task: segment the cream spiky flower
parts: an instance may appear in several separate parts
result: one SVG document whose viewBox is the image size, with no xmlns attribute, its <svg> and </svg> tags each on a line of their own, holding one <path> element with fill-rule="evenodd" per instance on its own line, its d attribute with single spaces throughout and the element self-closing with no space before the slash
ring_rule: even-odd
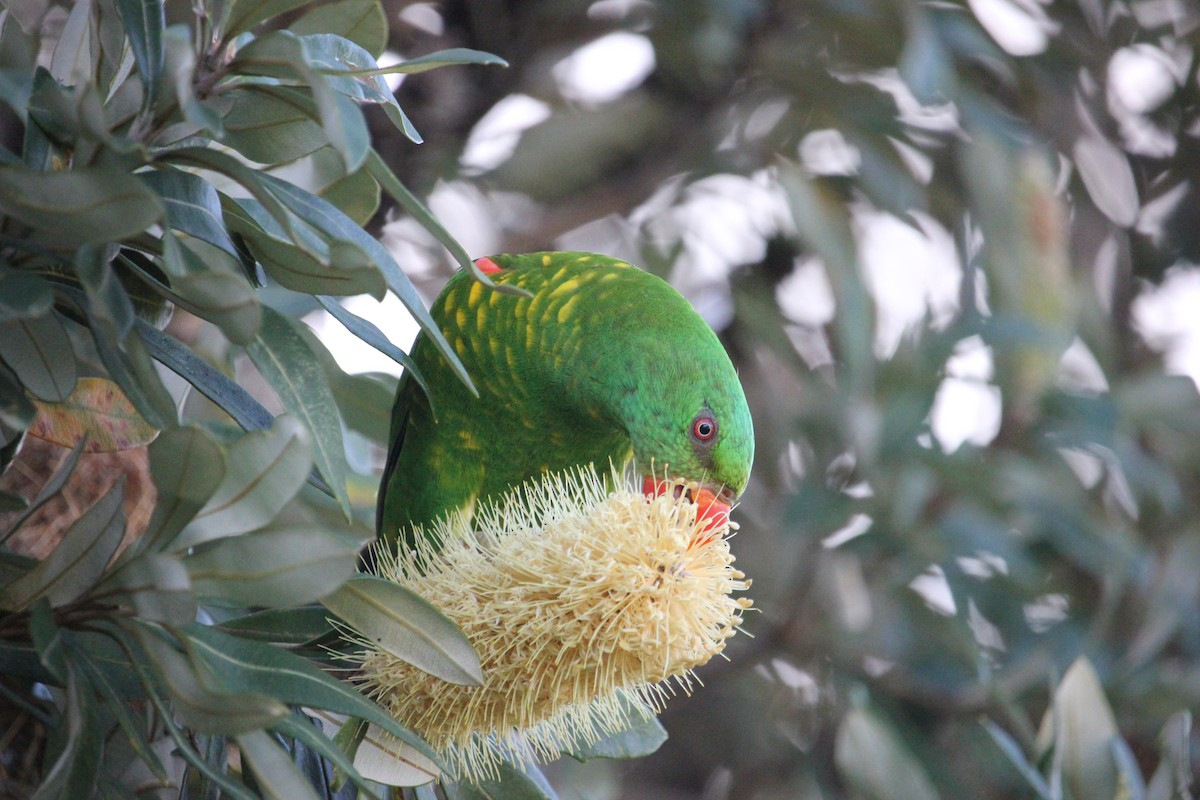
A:
<svg viewBox="0 0 1200 800">
<path fill-rule="evenodd" d="M 451 777 L 470 780 L 493 776 L 502 758 L 522 762 L 530 753 L 541 762 L 624 729 L 660 710 L 677 687 L 689 693 L 695 679 L 691 671 L 723 650 L 752 601 L 730 595 L 751 585 L 734 567 L 724 528 L 712 531 L 687 499 L 665 495 L 649 499 L 613 476 L 614 493 L 592 468 L 536 480 L 512 492 L 501 503 L 478 510 L 472 524 L 459 515 L 436 525 L 431 537 L 419 536 L 416 551 L 381 553 L 379 573 L 419 593 L 461 628 L 479 655 L 486 682 L 479 688 L 446 683 L 368 644 L 358 655 L 365 688 L 400 721 L 417 731 L 442 752 Z"/>
</svg>

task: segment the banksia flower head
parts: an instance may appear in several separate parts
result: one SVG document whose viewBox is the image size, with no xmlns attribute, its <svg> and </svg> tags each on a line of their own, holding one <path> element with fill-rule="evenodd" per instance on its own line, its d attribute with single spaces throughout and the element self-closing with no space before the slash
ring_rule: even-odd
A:
<svg viewBox="0 0 1200 800">
<path fill-rule="evenodd" d="M 472 780 L 494 775 L 502 758 L 521 763 L 530 753 L 540 762 L 623 730 L 661 710 L 665 700 L 679 689 L 689 694 L 695 680 L 692 670 L 723 650 L 752 601 L 730 595 L 751 585 L 733 566 L 724 526 L 713 531 L 689 500 L 666 494 L 649 499 L 614 475 L 612 493 L 592 468 L 542 478 L 513 491 L 503 501 L 477 511 L 471 524 L 459 515 L 437 525 L 429 537 L 419 535 L 417 550 L 381 554 L 379 573 L 418 592 L 461 628 L 478 653 L 485 678 L 482 688 L 449 684 L 365 643 L 358 657 L 366 689 L 400 721 L 423 735 L 443 756 L 451 777 Z"/>
</svg>

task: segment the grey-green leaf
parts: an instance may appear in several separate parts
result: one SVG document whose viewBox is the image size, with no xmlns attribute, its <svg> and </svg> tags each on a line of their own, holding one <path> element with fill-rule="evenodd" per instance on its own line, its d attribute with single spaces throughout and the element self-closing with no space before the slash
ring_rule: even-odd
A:
<svg viewBox="0 0 1200 800">
<path fill-rule="evenodd" d="M 322 604 L 380 648 L 429 673 L 452 683 L 464 685 L 482 685 L 483 676 L 477 654 L 463 633 L 433 606 L 408 589 L 378 577 L 361 575 L 352 579 L 335 592 L 321 600 Z"/>
<path fill-rule="evenodd" d="M 0 355 L 28 390 L 41 399 L 51 402 L 62 402 L 74 388 L 78 375 L 77 368 L 70 340 L 62 323 L 54 312 L 48 312 L 41 316 L 0 322 Z"/>
<path fill-rule="evenodd" d="M 249 606 L 286 607 L 316 600 L 332 592 L 353 574 L 357 559 L 357 543 L 319 528 L 292 526 L 266 530 L 218 540 L 201 547 L 183 559 L 197 596 L 218 598 Z"/>
<path fill-rule="evenodd" d="M 149 447 L 150 469 L 158 494 L 157 502 L 146 532 L 136 545 L 137 549 L 159 550 L 169 547 L 172 540 L 205 504 L 222 481 L 226 471 L 226 460 L 223 450 L 207 432 L 197 426 L 165 430 Z"/>
<path fill-rule="evenodd" d="M 163 31 L 165 24 L 163 0 L 115 0 L 144 86 L 148 106 L 157 95 L 164 62 Z"/>
<path fill-rule="evenodd" d="M 258 337 L 245 350 L 276 393 L 284 407 L 305 425 L 312 437 L 313 460 L 349 520 L 350 504 L 346 483 L 346 465 L 340 414 L 323 371 L 311 348 L 320 345 L 310 333 L 307 338 L 298 329 L 299 323 L 268 307 L 264 307 L 262 329 Z"/>
<path fill-rule="evenodd" d="M 834 755 L 838 771 L 849 786 L 865 800 L 889 800 L 900 797 L 910 800 L 935 800 L 939 796 L 922 767 L 890 725 L 873 711 L 861 708 L 851 708 L 843 719 L 838 729 L 835 742 Z"/>
<path fill-rule="evenodd" d="M 104 570 L 124 535 L 125 519 L 122 507 L 124 484 L 122 479 L 71 525 L 56 548 L 32 570 L 0 590 L 0 609 L 23 610 L 44 596 L 52 606 L 59 606 L 77 598 L 91 589 Z"/>
<path fill-rule="evenodd" d="M 287 414 L 276 418 L 271 430 L 245 433 L 228 447 L 228 469 L 222 483 L 205 506 L 176 540 L 174 546 L 181 549 L 214 539 L 248 532 L 270 523 L 303 485 L 312 467 L 312 457 L 308 431 L 295 419 Z"/>
<path fill-rule="evenodd" d="M 208 242 L 236 257 L 237 251 L 225 228 L 219 196 L 212 184 L 195 174 L 168 168 L 138 173 L 138 177 L 161 198 L 165 211 L 165 222 L 169 227 Z"/>
<path fill-rule="evenodd" d="M 245 761 L 253 771 L 264 797 L 273 800 L 319 800 L 313 788 L 279 744 L 264 731 L 252 731 L 237 736 L 237 741 Z"/>
<path fill-rule="evenodd" d="M 55 246 L 72 248 L 83 243 L 107 243 L 137 234 L 162 218 L 163 210 L 155 194 L 139 180 L 130 174 L 100 167 L 89 167 L 58 172 L 43 172 L 16 166 L 0 167 L 0 211 L 52 236 Z"/>
</svg>

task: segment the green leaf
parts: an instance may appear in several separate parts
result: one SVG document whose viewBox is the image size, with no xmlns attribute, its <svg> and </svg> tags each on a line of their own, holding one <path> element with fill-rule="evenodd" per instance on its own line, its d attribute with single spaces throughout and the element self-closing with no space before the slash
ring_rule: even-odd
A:
<svg viewBox="0 0 1200 800">
<path fill-rule="evenodd" d="M 65 86 L 72 86 L 89 81 L 95 73 L 96 51 L 96 43 L 91 24 L 92 0 L 81 0 L 74 4 L 62 28 L 50 60 L 49 71 L 57 82 Z"/>
<path fill-rule="evenodd" d="M 447 790 L 448 800 L 558 800 L 558 797 L 539 769 L 531 762 L 519 767 L 505 760 L 498 767 L 499 775 L 498 779 L 487 779 L 474 783 L 458 783 L 450 785 Z"/>
<path fill-rule="evenodd" d="M 73 472 L 83 451 L 83 443 L 79 442 L 56 469 L 50 479 L 45 482 L 32 503 L 26 508 L 22 514 L 0 537 L 0 544 L 6 540 L 48 502 L 60 493 Z"/>
<path fill-rule="evenodd" d="M 991 720 L 986 719 L 981 721 L 985 729 L 1030 786 L 1042 800 L 1052 800 L 1052 795 L 1049 787 L 1043 777 L 1024 755 L 1019 744 L 1008 734 Z"/>
<path fill-rule="evenodd" d="M 241 33 L 248 31 L 260 23 L 276 17 L 306 4 L 309 0 L 231 0 L 226 6 L 219 30 L 223 40 L 230 41 Z"/>
<path fill-rule="evenodd" d="M 241 386 L 224 375 L 196 355 L 194 351 L 174 338 L 144 323 L 137 323 L 136 328 L 154 358 L 183 378 L 232 417 L 235 422 L 245 430 L 259 430 L 269 428 L 274 417 Z"/>
<path fill-rule="evenodd" d="M 42 316 L 50 311 L 54 300 L 50 285 L 38 276 L 16 271 L 0 271 L 0 323 Z"/>
<path fill-rule="evenodd" d="M 364 342 L 395 361 L 408 370 L 425 391 L 428 392 L 428 386 L 408 354 L 395 345 L 372 323 L 352 313 L 334 298 L 319 295 L 315 298 L 329 313 L 349 331 Z"/>
<path fill-rule="evenodd" d="M 219 195 L 211 184 L 198 175 L 169 168 L 138 173 L 138 177 L 161 198 L 165 212 L 165 221 L 168 226 L 214 245 L 236 257 L 237 251 L 225 228 Z"/>
<path fill-rule="evenodd" d="M 415 74 L 446 66 L 459 65 L 495 65 L 505 67 L 509 66 L 507 61 L 493 54 L 468 48 L 449 48 L 385 67 L 366 70 L 352 70 L 341 73 L 359 76 L 395 74 Z M 330 69 L 330 75 L 335 72 Z"/>
<path fill-rule="evenodd" d="M 274 731 L 291 738 L 308 747 L 324 759 L 328 760 L 338 772 L 346 775 L 362 788 L 365 780 L 355 768 L 351 759 L 318 725 L 314 725 L 308 718 L 292 715 L 285 718 L 273 727 Z M 360 791 L 359 796 L 375 797 L 374 795 Z"/>
<path fill-rule="evenodd" d="M 433 606 L 408 589 L 378 577 L 361 575 L 348 581 L 340 589 L 321 600 L 323 605 L 381 649 L 435 676 L 452 683 L 473 686 L 481 685 L 483 677 L 477 654 L 462 632 Z"/>
<path fill-rule="evenodd" d="M 333 384 L 334 395 L 349 429 L 386 446 L 390 435 L 390 409 L 396 393 L 397 380 L 392 376 L 380 374 L 361 374 L 349 375 L 342 374 Z"/>
<path fill-rule="evenodd" d="M 108 324 L 92 314 L 90 308 L 86 308 L 87 327 L 90 331 L 104 367 L 144 419 L 155 428 L 164 429 L 177 424 L 177 411 L 172 397 L 165 387 L 141 339 L 131 336 L 118 343 L 109 334 Z M 150 327 L 143 320 L 135 319 L 134 325 Z"/>
<path fill-rule="evenodd" d="M 623 718 L 631 723 L 626 730 L 605 737 L 589 745 L 585 744 L 570 751 L 569 755 L 580 761 L 586 761 L 593 758 L 616 759 L 627 759 L 644 757 L 657 751 L 668 738 L 667 732 L 649 709 L 640 708 L 636 700 L 629 698 L 623 698 Z"/>
<path fill-rule="evenodd" d="M 329 634 L 334 630 L 329 620 L 329 612 L 319 605 L 279 609 L 268 609 L 225 621 L 214 627 L 245 639 L 289 645 L 302 645 Z"/>
<path fill-rule="evenodd" d="M 1192 713 L 1185 710 L 1174 713 L 1163 726 L 1159 735 L 1161 755 L 1160 762 L 1147 789 L 1145 800 L 1192 800 L 1190 789 L 1192 785 L 1191 754 Z"/>
<path fill-rule="evenodd" d="M 106 495 L 101 498 L 73 523 L 50 555 L 27 573 L 0 590 L 0 608 L 18 611 L 27 608 L 41 598 L 46 597 L 52 606 L 61 606 L 83 595 L 93 587 L 116 550 L 125 532 L 125 519 L 122 507 L 124 495 L 124 481 L 123 476 Z"/>
<path fill-rule="evenodd" d="M 338 35 L 352 41 L 377 58 L 384 50 L 387 44 L 388 26 L 387 19 L 379 0 L 337 0 L 312 8 L 290 26 L 289 30 L 298 35 L 325 33 Z"/>
<path fill-rule="evenodd" d="M 131 299 L 112 268 L 106 256 L 105 249 L 94 245 L 85 245 L 76 251 L 74 262 L 75 271 L 85 291 L 88 302 L 87 313 L 90 321 L 98 322 L 103 327 L 99 333 L 109 340 L 113 347 L 122 347 L 126 335 L 132 326 L 135 315 Z"/>
<path fill-rule="evenodd" d="M 140 180 L 129 174 L 101 167 L 88 167 L 59 172 L 43 172 L 16 166 L 0 167 L 0 211 L 50 236 L 54 246 L 67 249 L 86 243 L 104 243 L 116 241 L 140 233 L 162 218 L 163 210 L 156 196 Z"/>
<path fill-rule="evenodd" d="M 197 240 L 188 241 L 168 231 L 163 236 L 164 258 L 170 272 L 182 275 L 172 278 L 170 287 L 143 271 L 139 270 L 143 278 L 154 290 L 182 308 L 219 326 L 232 343 L 243 344 L 253 339 L 261 322 L 261 311 L 256 294 L 244 276 L 232 268 L 240 263 L 224 252 Z M 207 259 L 196 251 L 206 252 Z"/>
<path fill-rule="evenodd" d="M 225 134 L 223 142 L 251 160 L 265 164 L 276 164 L 290 162 L 328 145 L 330 141 L 318 123 L 319 113 L 310 93 L 300 88 L 281 86 L 263 86 L 250 84 L 229 92 L 232 108 L 224 120 Z"/>
<path fill-rule="evenodd" d="M 288 714 L 287 706 L 270 697 L 255 693 L 231 693 L 215 690 L 206 685 L 198 674 L 195 666 L 180 652 L 149 629 L 137 626 L 135 633 L 168 690 L 176 708 L 185 723 L 197 733 L 234 735 L 270 726 Z"/>
<path fill-rule="evenodd" d="M 837 770 L 849 787 L 865 800 L 888 800 L 899 797 L 909 800 L 936 800 L 939 796 L 923 768 L 889 724 L 875 712 L 861 708 L 851 708 L 843 719 L 837 730 L 834 755 Z"/>
<path fill-rule="evenodd" d="M 164 64 L 163 32 L 165 25 L 163 0 L 115 0 L 144 86 L 147 107 L 151 104 L 157 95 Z"/>
<path fill-rule="evenodd" d="M 46 598 L 42 598 L 31 610 L 29 626 L 31 640 L 37 652 L 40 662 L 53 677 L 62 685 L 66 685 L 68 678 L 68 669 L 65 657 L 62 631 L 55 623 L 51 606 Z"/>
<path fill-rule="evenodd" d="M 226 689 L 233 691 L 267 693 L 288 705 L 300 705 L 349 715 L 375 723 L 392 735 L 412 746 L 427 757 L 436 760 L 436 754 L 430 746 L 349 685 L 333 677 L 303 658 L 273 646 L 226 634 L 207 626 L 193 625 L 187 631 L 194 653 L 205 662 Z"/>
<path fill-rule="evenodd" d="M 66 728 L 66 738 L 61 752 L 47 772 L 39 789 L 33 796 L 33 800 L 55 800 L 59 798 L 92 798 L 103 757 L 103 740 L 104 728 L 100 723 L 90 687 L 77 669 L 68 662 L 68 676 L 63 724 Z"/>
<path fill-rule="evenodd" d="M 272 800 L 319 800 L 314 790 L 283 748 L 269 735 L 261 730 L 241 734 L 236 737 L 244 760 L 254 773 L 263 796 Z"/>
<path fill-rule="evenodd" d="M 17 376 L 23 386 L 42 400 L 54 402 L 64 400 L 74 388 L 78 373 L 71 343 L 64 326 L 56 314 L 52 312 L 40 316 L 0 323 L 0 355 Z"/>
<path fill-rule="evenodd" d="M 123 564 L 98 588 L 102 591 L 113 591 L 117 602 L 133 608 L 140 620 L 174 626 L 184 626 L 196 619 L 197 605 L 191 589 L 191 582 L 186 568 L 179 557 L 162 553 L 146 553 Z"/>
<path fill-rule="evenodd" d="M 313 354 L 312 347 L 322 347 L 309 332 L 305 337 L 298 329 L 301 324 L 265 306 L 263 326 L 257 339 L 246 347 L 247 353 L 276 393 L 284 407 L 305 425 L 312 437 L 313 460 L 318 470 L 329 485 L 349 520 L 351 511 L 346 484 L 346 466 L 340 415 L 319 361 Z"/>
<path fill-rule="evenodd" d="M 197 97 L 195 89 L 197 58 L 191 32 L 187 25 L 181 24 L 167 28 L 163 40 L 165 59 L 165 71 L 170 81 L 169 85 L 188 125 L 196 132 L 208 132 L 217 137 L 223 134 L 222 120 L 216 111 Z M 172 135 L 171 140 L 180 138 Z M 132 3 L 138 0 L 125 0 Z"/>
<path fill-rule="evenodd" d="M 223 482 L 204 507 L 175 541 L 173 547 L 181 549 L 222 537 L 241 534 L 264 526 L 272 521 L 304 484 L 312 467 L 312 458 L 308 434 L 305 428 L 291 416 L 283 415 L 275 419 L 271 430 L 245 433 L 226 448 L 228 466 Z"/>
<path fill-rule="evenodd" d="M 284 607 L 316 600 L 332 592 L 353 574 L 357 560 L 357 543 L 320 528 L 291 526 L 277 528 L 221 539 L 201 546 L 184 558 L 195 593 L 199 596 L 217 598 L 248 606 Z"/>
<path fill-rule="evenodd" d="M 223 480 L 227 467 L 223 450 L 207 432 L 195 425 L 165 431 L 149 447 L 150 472 L 157 490 L 157 501 L 146 531 L 130 551 L 137 552 L 160 550 L 169 547 L 173 539 L 206 503 Z"/>
</svg>

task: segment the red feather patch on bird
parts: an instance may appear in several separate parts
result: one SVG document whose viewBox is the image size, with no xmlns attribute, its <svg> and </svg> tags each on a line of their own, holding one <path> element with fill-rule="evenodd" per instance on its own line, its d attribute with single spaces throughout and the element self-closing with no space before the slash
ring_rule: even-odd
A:
<svg viewBox="0 0 1200 800">
<path fill-rule="evenodd" d="M 474 262 L 484 274 L 494 274 L 502 272 L 504 270 L 491 259 L 487 257 L 483 257 L 478 259 Z"/>
</svg>

